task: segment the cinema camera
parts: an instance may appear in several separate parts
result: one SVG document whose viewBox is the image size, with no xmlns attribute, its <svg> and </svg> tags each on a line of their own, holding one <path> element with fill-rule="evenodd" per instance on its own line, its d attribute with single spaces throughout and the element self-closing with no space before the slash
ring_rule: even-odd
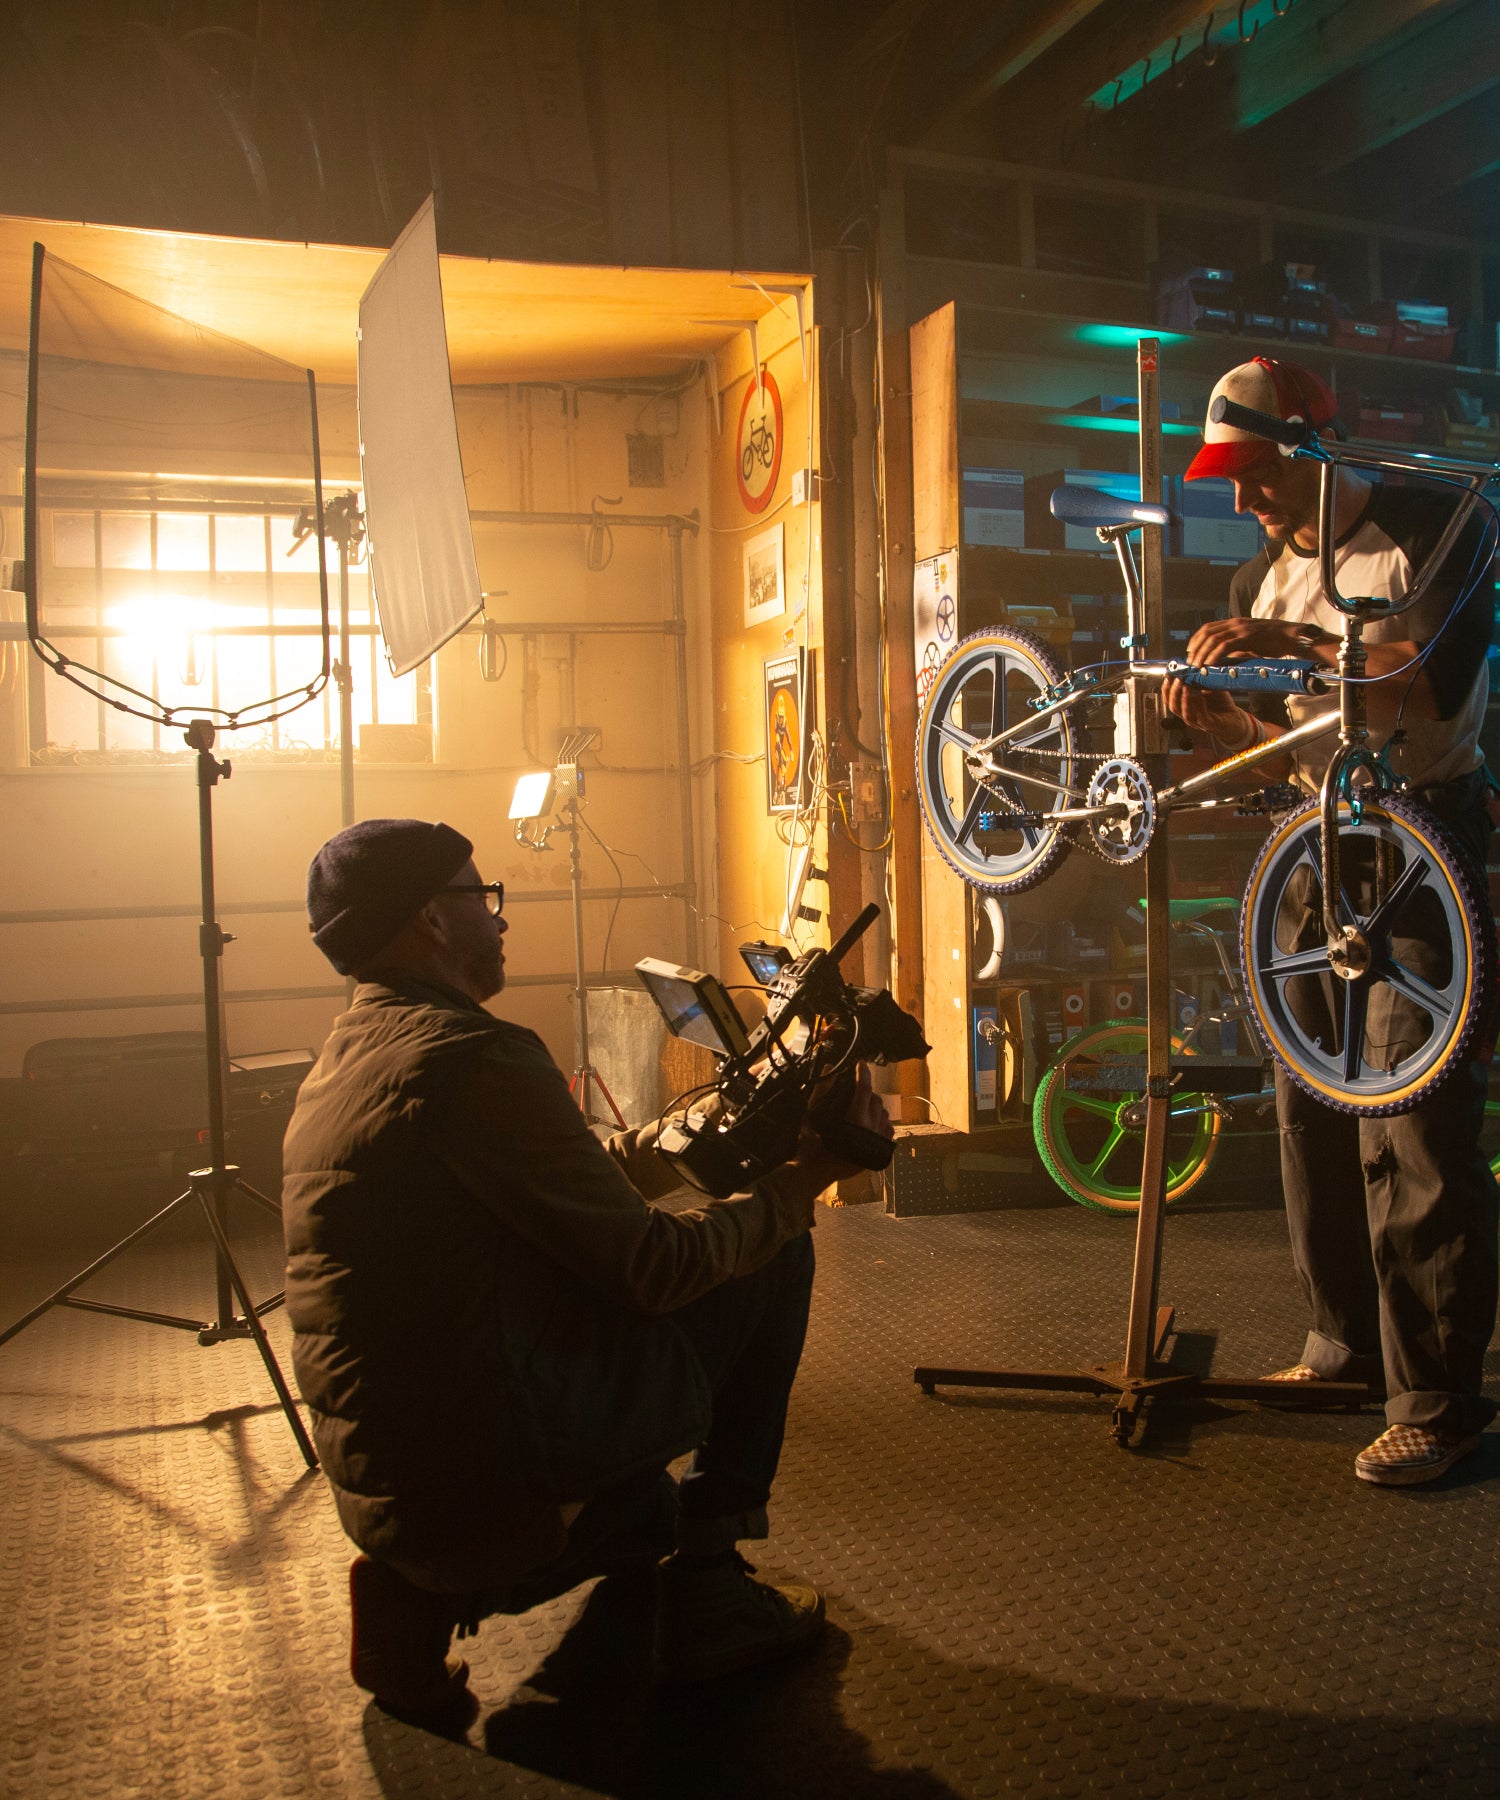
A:
<svg viewBox="0 0 1500 1800">
<path fill-rule="evenodd" d="M 741 947 L 741 956 L 769 999 L 764 1017 L 748 1034 L 725 987 L 712 975 L 647 957 L 636 968 L 673 1034 L 705 1047 L 722 1060 L 707 1102 L 663 1118 L 656 1149 L 690 1185 L 714 1197 L 727 1197 L 793 1157 L 806 1119 L 834 1155 L 874 1170 L 890 1165 L 892 1142 L 843 1118 L 854 1087 L 857 1062 L 888 1063 L 924 1057 L 930 1049 L 915 1018 L 900 1008 L 888 990 L 854 987 L 844 979 L 838 964 L 878 916 L 879 908 L 871 903 L 828 950 L 814 949 L 794 959 L 784 947 L 755 942 Z"/>
</svg>

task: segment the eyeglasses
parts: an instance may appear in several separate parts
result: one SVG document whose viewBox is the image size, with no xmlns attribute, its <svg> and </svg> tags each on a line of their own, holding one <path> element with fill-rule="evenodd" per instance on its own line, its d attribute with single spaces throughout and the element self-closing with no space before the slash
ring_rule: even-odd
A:
<svg viewBox="0 0 1500 1800">
<path fill-rule="evenodd" d="M 499 917 L 503 911 L 504 893 L 504 882 L 493 882 L 480 884 L 457 884 L 446 887 L 443 892 L 461 893 L 481 896 L 487 910 L 492 917 Z"/>
</svg>

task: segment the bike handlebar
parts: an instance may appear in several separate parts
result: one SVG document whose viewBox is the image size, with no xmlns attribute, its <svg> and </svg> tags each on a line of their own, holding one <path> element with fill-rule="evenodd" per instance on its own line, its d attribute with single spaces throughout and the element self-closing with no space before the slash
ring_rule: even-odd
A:
<svg viewBox="0 0 1500 1800">
<path fill-rule="evenodd" d="M 1309 660 L 1285 658 L 1212 665 L 1204 667 L 1177 660 L 1136 665 L 1132 674 L 1179 679 L 1186 687 L 1243 694 L 1318 695 L 1328 692 L 1330 684 L 1329 672 Z"/>
<path fill-rule="evenodd" d="M 1221 395 L 1212 400 L 1208 415 L 1210 422 L 1220 424 L 1264 438 L 1287 450 L 1304 448 L 1313 434 L 1310 427 L 1302 420 L 1287 421 L 1242 405 Z"/>
</svg>

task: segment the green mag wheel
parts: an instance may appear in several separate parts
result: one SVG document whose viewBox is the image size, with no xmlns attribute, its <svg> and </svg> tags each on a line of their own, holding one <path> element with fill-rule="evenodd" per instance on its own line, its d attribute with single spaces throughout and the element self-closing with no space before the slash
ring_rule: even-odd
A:
<svg viewBox="0 0 1500 1800">
<path fill-rule="evenodd" d="M 1400 794 L 1363 799 L 1356 823 L 1346 802 L 1339 805 L 1340 892 L 1337 915 L 1351 942 L 1353 978 L 1340 979 L 1328 961 L 1322 917 L 1321 818 L 1316 802 L 1281 820 L 1267 840 L 1249 877 L 1241 915 L 1241 956 L 1246 988 L 1261 1034 L 1292 1080 L 1336 1110 L 1365 1117 L 1409 1111 L 1470 1053 L 1492 977 L 1496 944 L 1487 908 L 1447 831 L 1424 807 Z"/>
<path fill-rule="evenodd" d="M 1015 893 L 1036 885 L 1054 870 L 1070 848 L 1062 826 L 1035 820 L 1070 803 L 1074 748 L 1071 722 L 1067 710 L 1040 719 L 995 753 L 1001 763 L 1029 778 L 1021 781 L 1004 769 L 979 780 L 974 765 L 975 747 L 1003 731 L 1025 724 L 1063 674 L 1061 663 L 1044 639 L 1024 629 L 996 626 L 962 638 L 935 673 L 923 701 L 917 736 L 918 801 L 924 824 L 940 856 L 954 872 L 979 891 L 994 894 Z M 1009 823 L 1015 813 L 1029 816 L 1026 824 Z"/>
<path fill-rule="evenodd" d="M 1144 1143 L 1144 1126 L 1129 1116 L 1129 1109 L 1143 1099 L 1139 1093 L 1106 1096 L 1068 1090 L 1062 1063 L 1079 1053 L 1145 1056 L 1148 1030 L 1143 1020 L 1113 1020 L 1091 1028 L 1068 1042 L 1040 1081 L 1033 1104 L 1033 1135 L 1045 1169 L 1061 1189 L 1080 1204 L 1100 1210 L 1132 1214 L 1138 1212 Z M 1198 1109 L 1204 1097 L 1194 1094 L 1175 1095 L 1174 1112 L 1168 1133 L 1167 1203 L 1178 1200 L 1203 1178 L 1217 1149 L 1221 1118 L 1214 1112 Z M 1173 1051 L 1182 1052 L 1182 1041 L 1173 1038 Z"/>
</svg>

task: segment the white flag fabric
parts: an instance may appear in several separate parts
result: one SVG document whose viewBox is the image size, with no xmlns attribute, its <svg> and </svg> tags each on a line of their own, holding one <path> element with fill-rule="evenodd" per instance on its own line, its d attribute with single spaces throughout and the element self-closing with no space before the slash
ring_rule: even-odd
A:
<svg viewBox="0 0 1500 1800">
<path fill-rule="evenodd" d="M 381 630 L 392 671 L 401 676 L 429 657 L 482 609 L 482 596 L 465 491 L 453 401 L 436 238 L 433 196 L 428 197 L 387 254 L 363 295 L 359 306 L 358 399 L 361 462 L 371 571 Z"/>
</svg>

